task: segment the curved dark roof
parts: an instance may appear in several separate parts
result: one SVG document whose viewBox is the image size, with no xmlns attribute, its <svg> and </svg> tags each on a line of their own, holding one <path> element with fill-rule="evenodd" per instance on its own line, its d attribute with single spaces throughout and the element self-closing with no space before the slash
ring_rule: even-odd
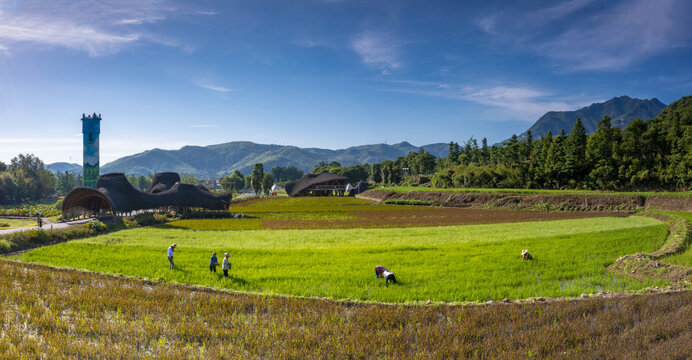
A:
<svg viewBox="0 0 692 360">
<path fill-rule="evenodd" d="M 173 172 L 165 172 L 161 173 L 158 173 L 154 175 L 151 186 L 148 190 L 149 193 L 156 193 L 165 191 L 169 189 L 176 183 L 181 181 L 180 177 L 177 173 Z"/>
<path fill-rule="evenodd" d="M 295 196 L 312 186 L 328 183 L 335 183 L 344 184 L 348 183 L 348 178 L 325 171 L 319 174 L 306 174 L 299 180 L 291 182 L 285 184 L 284 188 L 289 196 Z"/>
<path fill-rule="evenodd" d="M 151 209 L 163 207 L 200 207 L 215 210 L 227 209 L 232 197 L 231 192 L 218 194 L 210 192 L 206 188 L 175 182 L 168 186 L 175 177 L 180 178 L 176 173 L 165 173 L 161 176 L 154 176 L 159 181 L 150 188 L 150 192 L 145 192 L 134 188 L 122 173 L 111 173 L 100 176 L 97 181 L 95 189 L 85 188 L 76 188 L 69 192 L 65 197 L 62 204 L 62 210 L 64 215 L 73 208 L 83 208 L 93 212 L 98 212 L 102 210 L 114 212 L 129 212 L 134 210 Z M 156 190 L 166 188 L 160 192 Z"/>
</svg>

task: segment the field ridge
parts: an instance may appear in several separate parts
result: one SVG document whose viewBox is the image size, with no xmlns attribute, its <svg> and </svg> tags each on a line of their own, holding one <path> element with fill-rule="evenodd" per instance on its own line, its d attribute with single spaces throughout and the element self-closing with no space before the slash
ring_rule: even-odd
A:
<svg viewBox="0 0 692 360">
<path fill-rule="evenodd" d="M 428 202 L 434 206 L 457 207 L 492 207 L 522 209 L 548 210 L 595 211 L 622 211 L 629 212 L 644 209 L 656 209 L 670 211 L 692 211 L 692 196 L 688 193 L 664 196 L 653 193 L 646 195 L 616 194 L 580 194 L 567 191 L 563 193 L 555 192 L 545 192 L 534 193 L 529 191 L 525 193 L 515 192 L 482 192 L 472 191 L 477 189 L 437 189 L 419 188 L 412 191 L 410 187 L 396 188 L 372 189 L 355 196 L 370 201 L 382 202 L 390 200 L 399 200 L 422 201 Z"/>
</svg>

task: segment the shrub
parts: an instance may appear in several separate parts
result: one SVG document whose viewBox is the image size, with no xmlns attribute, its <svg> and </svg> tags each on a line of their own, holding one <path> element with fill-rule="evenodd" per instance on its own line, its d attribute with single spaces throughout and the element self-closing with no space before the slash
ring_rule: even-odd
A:
<svg viewBox="0 0 692 360">
<path fill-rule="evenodd" d="M 0 253 L 5 253 L 23 250 L 28 248 L 58 243 L 70 240 L 88 237 L 94 235 L 95 231 L 91 228 L 78 226 L 74 226 L 66 228 L 50 230 L 46 230 L 38 228 L 25 231 L 17 231 L 0 237 Z"/>
<path fill-rule="evenodd" d="M 144 213 L 138 214 L 132 217 L 132 222 L 134 222 L 134 227 L 139 226 L 148 226 L 165 223 L 169 221 L 168 217 L 164 214 L 146 212 Z"/>
<path fill-rule="evenodd" d="M 5 227 L 9 227 L 10 225 L 9 223 L 5 222 L 0 222 L 0 228 Z"/>
<path fill-rule="evenodd" d="M 85 225 L 96 233 L 100 233 L 106 230 L 106 225 L 100 221 L 96 219 L 92 219 L 86 224 Z"/>
</svg>

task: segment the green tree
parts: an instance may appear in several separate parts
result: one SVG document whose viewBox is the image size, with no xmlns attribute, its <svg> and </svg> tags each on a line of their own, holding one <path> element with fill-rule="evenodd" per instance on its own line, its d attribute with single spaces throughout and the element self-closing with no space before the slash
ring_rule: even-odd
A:
<svg viewBox="0 0 692 360">
<path fill-rule="evenodd" d="M 66 194 L 73 189 L 81 186 L 82 182 L 81 174 L 76 175 L 67 171 L 56 173 L 56 190 L 57 194 L 62 195 Z"/>
<path fill-rule="evenodd" d="M 587 162 L 591 169 L 588 176 L 590 181 L 596 188 L 603 189 L 612 189 L 616 187 L 617 175 L 617 168 L 614 163 L 613 152 L 614 147 L 617 147 L 617 141 L 618 129 L 612 127 L 609 116 L 605 116 L 597 125 L 597 130 L 587 139 L 586 156 Z"/>
<path fill-rule="evenodd" d="M 570 177 L 574 184 L 582 181 L 584 177 L 586 151 L 587 135 L 580 118 L 578 117 L 568 139 L 565 150 L 565 161 L 566 175 Z"/>
<path fill-rule="evenodd" d="M 377 183 L 382 183 L 382 169 L 381 164 L 377 163 L 371 165 L 371 179 L 374 183 L 379 184 Z"/>
<path fill-rule="evenodd" d="M 291 181 L 299 179 L 304 175 L 304 172 L 294 166 L 290 166 L 286 167 L 277 166 L 277 167 L 272 168 L 272 174 L 276 182 L 280 182 Z"/>
<path fill-rule="evenodd" d="M 268 173 L 264 173 L 266 174 L 263 174 L 262 185 L 262 189 L 265 195 L 269 194 L 274 183 L 274 180 L 272 174 Z"/>
<path fill-rule="evenodd" d="M 253 190 L 254 190 L 256 194 L 259 194 L 262 189 L 262 182 L 264 178 L 263 164 L 261 163 L 256 163 L 253 168 L 251 176 L 251 186 Z"/>
<path fill-rule="evenodd" d="M 225 178 L 227 183 L 229 183 L 228 187 L 230 188 L 225 191 L 229 191 L 231 186 L 236 191 L 242 190 L 244 187 L 244 181 L 243 174 L 236 170 L 236 171 L 232 173 L 229 177 Z"/>
<path fill-rule="evenodd" d="M 194 185 L 198 185 L 199 184 L 199 180 L 193 175 L 189 174 L 184 174 L 181 180 L 181 183 Z"/>
<path fill-rule="evenodd" d="M 8 170 L 14 178 L 15 183 L 18 185 L 18 192 L 19 198 L 23 199 L 36 200 L 54 193 L 55 189 L 55 178 L 51 171 L 46 168 L 44 162 L 32 154 L 20 154 L 12 159 Z"/>
</svg>

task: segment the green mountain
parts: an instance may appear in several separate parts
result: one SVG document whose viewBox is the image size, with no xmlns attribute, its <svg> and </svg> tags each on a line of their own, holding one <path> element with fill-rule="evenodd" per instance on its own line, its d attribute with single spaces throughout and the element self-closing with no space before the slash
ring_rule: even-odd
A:
<svg viewBox="0 0 692 360">
<path fill-rule="evenodd" d="M 623 129 L 627 127 L 631 121 L 637 118 L 645 120 L 655 117 L 667 106 L 655 98 L 649 100 L 633 99 L 627 96 L 615 97 L 603 103 L 595 103 L 575 111 L 552 111 L 548 112 L 540 118 L 529 128 L 533 138 L 539 138 L 543 136 L 550 130 L 553 135 L 558 135 L 563 128 L 568 134 L 573 127 L 577 118 L 581 118 L 583 125 L 588 135 L 595 131 L 597 123 L 605 116 L 610 116 L 612 127 L 617 127 Z M 526 131 L 519 136 L 520 140 L 526 138 Z"/>
<path fill-rule="evenodd" d="M 61 173 L 66 171 L 74 174 L 78 174 L 82 172 L 82 166 L 78 164 L 73 163 L 61 162 L 57 162 L 46 165 L 46 167 L 54 173 L 61 172 Z"/>
<path fill-rule="evenodd" d="M 266 172 L 277 166 L 294 166 L 307 172 L 311 170 L 321 161 L 328 162 L 337 161 L 345 166 L 393 160 L 410 152 L 417 152 L 419 148 L 407 142 L 389 145 L 385 144 L 364 145 L 335 150 L 315 148 L 301 148 L 293 146 L 271 145 L 240 141 L 207 146 L 186 146 L 176 150 L 153 149 L 118 159 L 101 167 L 101 173 L 116 172 L 123 172 L 127 174 L 144 175 L 157 172 L 170 171 L 202 177 L 219 177 L 238 170 L 245 174 L 250 173 L 255 163 L 263 163 Z M 447 157 L 448 145 L 444 143 L 425 145 L 425 150 L 438 157 Z"/>
</svg>

